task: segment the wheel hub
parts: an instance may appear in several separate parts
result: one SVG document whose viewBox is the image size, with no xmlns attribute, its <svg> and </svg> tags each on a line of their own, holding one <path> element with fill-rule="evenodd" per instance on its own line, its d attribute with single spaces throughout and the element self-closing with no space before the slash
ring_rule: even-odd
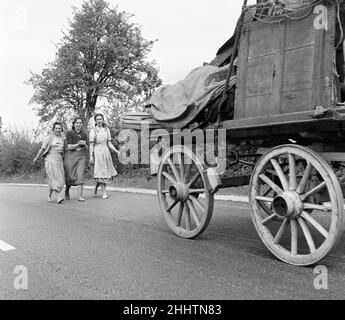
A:
<svg viewBox="0 0 345 320">
<path fill-rule="evenodd" d="M 295 192 L 293 191 L 287 191 L 276 197 L 274 199 L 272 204 L 275 214 L 281 218 L 296 219 L 302 214 L 303 206 L 302 202 L 299 195 Z"/>
<path fill-rule="evenodd" d="M 189 197 L 188 187 L 186 184 L 182 183 L 179 183 L 174 185 L 169 188 L 169 193 L 170 197 L 174 200 L 181 201 L 186 201 Z"/>
</svg>

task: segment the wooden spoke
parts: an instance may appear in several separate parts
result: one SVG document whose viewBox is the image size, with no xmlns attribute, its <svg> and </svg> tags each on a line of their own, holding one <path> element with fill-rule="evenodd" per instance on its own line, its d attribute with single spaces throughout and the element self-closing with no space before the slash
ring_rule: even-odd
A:
<svg viewBox="0 0 345 320">
<path fill-rule="evenodd" d="M 202 174 L 198 171 L 197 173 L 193 178 L 188 184 L 188 188 L 191 188 L 194 184 L 199 179 L 201 175 Z"/>
<path fill-rule="evenodd" d="M 301 218 L 299 218 L 298 221 L 302 230 L 308 245 L 310 252 L 311 253 L 315 252 L 316 248 L 308 227 L 304 220 Z"/>
<path fill-rule="evenodd" d="M 296 220 L 292 220 L 290 221 L 291 227 L 291 253 L 292 255 L 296 255 L 298 252 L 298 228 Z"/>
<path fill-rule="evenodd" d="M 263 224 L 261 225 L 265 225 L 267 224 L 271 221 L 276 217 L 276 214 L 273 214 L 271 215 L 265 219 L 261 222 Z"/>
<path fill-rule="evenodd" d="M 310 214 L 304 211 L 303 212 L 301 215 L 305 220 L 309 222 L 313 227 L 323 235 L 323 237 L 327 239 L 328 235 L 328 233 L 321 224 L 314 219 Z"/>
<path fill-rule="evenodd" d="M 289 161 L 289 190 L 296 190 L 297 186 L 296 171 L 296 161 L 294 155 L 290 154 L 288 155 Z"/>
<path fill-rule="evenodd" d="M 271 163 L 275 170 L 279 178 L 283 188 L 283 190 L 287 191 L 289 188 L 288 183 L 286 177 L 277 160 L 273 158 L 274 159 L 270 159 Z"/>
<path fill-rule="evenodd" d="M 172 212 L 170 211 L 176 206 L 179 201 L 177 200 L 175 200 L 167 209 L 168 212 Z"/>
<path fill-rule="evenodd" d="M 186 183 L 187 183 L 190 176 L 191 169 L 191 165 L 190 163 L 185 165 L 187 166 L 186 167 L 185 174 L 183 182 Z"/>
<path fill-rule="evenodd" d="M 186 212 L 185 218 L 186 230 L 190 231 L 191 229 L 191 223 L 190 210 L 188 206 L 186 204 L 185 208 L 185 212 Z"/>
<path fill-rule="evenodd" d="M 298 252 L 298 229 L 296 220 L 292 220 L 290 221 L 291 225 L 291 253 L 292 255 L 296 255 Z"/>
<path fill-rule="evenodd" d="M 189 208 L 189 209 L 192 214 L 194 220 L 197 226 L 198 228 L 200 224 L 200 219 L 196 211 L 192 202 L 190 201 L 192 200 L 187 200 L 186 203 Z"/>
<path fill-rule="evenodd" d="M 255 198 L 255 200 L 260 201 L 262 201 L 272 203 L 274 199 L 270 197 L 258 196 Z"/>
<path fill-rule="evenodd" d="M 266 191 L 265 189 L 262 196 L 265 197 L 272 191 L 272 188 L 268 187 L 270 186 L 265 186 Z"/>
<path fill-rule="evenodd" d="M 279 194 L 283 192 L 284 191 L 269 178 L 263 174 L 262 174 L 258 177 L 264 182 L 272 189 L 277 193 Z"/>
<path fill-rule="evenodd" d="M 205 207 L 203 205 L 199 200 L 200 199 L 198 199 L 192 195 L 190 195 L 190 199 L 192 200 L 193 204 L 199 207 L 202 212 L 206 211 L 205 210 Z"/>
<path fill-rule="evenodd" d="M 325 188 L 326 188 L 326 182 L 323 182 L 318 185 L 319 186 L 314 187 L 314 188 L 303 195 L 301 197 L 302 201 L 306 200 L 307 199 L 317 193 L 321 191 Z"/>
<path fill-rule="evenodd" d="M 183 183 L 185 174 L 184 169 L 184 163 L 183 158 L 181 154 L 182 153 L 178 153 L 177 156 L 179 164 L 180 170 L 180 178 L 182 181 Z"/>
<path fill-rule="evenodd" d="M 171 159 L 167 159 L 168 162 L 175 176 L 176 181 L 180 181 L 181 179 L 181 178 L 178 172 L 176 167 Z"/>
<path fill-rule="evenodd" d="M 305 170 L 302 178 L 299 185 L 296 190 L 296 192 L 300 194 L 305 192 L 305 189 L 311 173 L 312 167 L 311 163 L 309 161 Z"/>
<path fill-rule="evenodd" d="M 272 169 L 266 169 L 266 171 L 265 169 L 266 173 L 273 174 L 271 175 L 277 176 L 277 173 Z"/>
<path fill-rule="evenodd" d="M 162 175 L 167 179 L 173 184 L 177 184 L 177 182 L 171 175 L 166 172 L 162 172 Z"/>
<path fill-rule="evenodd" d="M 332 208 L 328 206 L 323 205 L 319 205 L 310 203 L 303 203 L 303 209 L 308 209 L 317 210 L 321 211 L 326 212 L 332 211 Z"/>
<path fill-rule="evenodd" d="M 206 192 L 205 191 L 205 189 L 189 189 L 189 194 L 193 194 L 198 193 L 198 194 Z"/>
<path fill-rule="evenodd" d="M 176 222 L 176 226 L 178 226 L 178 228 L 181 224 L 182 216 L 184 208 L 184 204 L 185 203 L 181 202 L 180 203 L 179 209 Z"/>
<path fill-rule="evenodd" d="M 276 235 L 274 240 L 274 244 L 279 244 L 280 241 L 287 227 L 288 222 L 289 220 L 285 218 L 281 226 Z"/>
</svg>

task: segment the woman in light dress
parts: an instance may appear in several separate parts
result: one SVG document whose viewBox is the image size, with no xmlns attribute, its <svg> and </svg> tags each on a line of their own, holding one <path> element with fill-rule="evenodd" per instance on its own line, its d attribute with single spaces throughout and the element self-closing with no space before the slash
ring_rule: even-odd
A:
<svg viewBox="0 0 345 320">
<path fill-rule="evenodd" d="M 111 156 L 110 151 L 111 150 L 119 155 L 119 151 L 115 148 L 111 142 L 111 137 L 109 128 L 107 128 L 104 122 L 104 118 L 102 114 L 97 114 L 94 116 L 95 124 L 95 128 L 91 130 L 89 139 L 90 145 L 90 163 L 94 165 L 94 179 L 96 180 L 95 195 L 96 197 L 98 187 L 101 186 L 102 192 L 102 198 L 107 200 L 106 185 L 107 181 L 117 175 L 117 171 L 114 167 Z"/>
<path fill-rule="evenodd" d="M 52 196 L 55 196 L 57 203 L 61 204 L 64 200 L 61 194 L 61 192 L 65 184 L 65 176 L 63 158 L 65 143 L 65 139 L 62 133 L 63 130 L 61 122 L 55 122 L 53 126 L 53 133 L 48 137 L 44 141 L 41 148 L 37 154 L 33 161 L 35 163 L 41 155 L 45 158 L 45 167 L 49 188 L 48 202 L 52 202 L 53 200 Z"/>
</svg>

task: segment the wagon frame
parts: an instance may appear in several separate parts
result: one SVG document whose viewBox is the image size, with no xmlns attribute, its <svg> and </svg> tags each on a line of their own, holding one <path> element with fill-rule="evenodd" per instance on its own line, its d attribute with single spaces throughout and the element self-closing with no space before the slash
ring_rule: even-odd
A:
<svg viewBox="0 0 345 320">
<path fill-rule="evenodd" d="M 304 266 L 314 264 L 323 259 L 341 238 L 344 228 L 344 197 L 341 185 L 334 171 L 334 166 L 341 166 L 345 159 L 345 103 L 340 100 L 339 85 L 334 71 L 335 41 L 337 18 L 337 7 L 335 1 L 320 2 L 327 10 L 328 28 L 317 29 L 313 23 L 316 4 L 295 19 L 257 21 L 241 26 L 238 54 L 238 69 L 234 119 L 210 125 L 205 130 L 217 132 L 223 129 L 226 133 L 227 157 L 228 168 L 241 163 L 252 168 L 251 174 L 236 176 L 218 173 L 215 165 L 205 161 L 205 155 L 198 154 L 193 145 L 174 145 L 163 154 L 158 172 L 158 197 L 161 211 L 170 229 L 179 236 L 186 238 L 195 238 L 205 231 L 211 219 L 214 207 L 214 194 L 222 188 L 244 185 L 249 185 L 249 202 L 253 223 L 265 246 L 279 259 L 292 265 Z M 271 41 L 267 42 L 267 31 L 271 36 Z M 172 132 L 168 139 L 172 139 Z"/>
</svg>

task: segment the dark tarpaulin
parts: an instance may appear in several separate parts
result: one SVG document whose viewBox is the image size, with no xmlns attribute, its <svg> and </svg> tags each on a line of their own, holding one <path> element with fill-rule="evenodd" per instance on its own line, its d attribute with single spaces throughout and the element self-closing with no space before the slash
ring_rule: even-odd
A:
<svg viewBox="0 0 345 320">
<path fill-rule="evenodd" d="M 227 66 L 220 68 L 209 65 L 193 69 L 188 76 L 183 80 L 173 85 L 165 85 L 155 91 L 152 96 L 146 107 L 156 121 L 165 127 L 180 129 L 187 127 L 205 108 L 216 107 L 211 105 L 222 93 L 225 86 L 225 73 Z M 235 85 L 236 79 L 232 78 L 229 88 Z"/>
</svg>

